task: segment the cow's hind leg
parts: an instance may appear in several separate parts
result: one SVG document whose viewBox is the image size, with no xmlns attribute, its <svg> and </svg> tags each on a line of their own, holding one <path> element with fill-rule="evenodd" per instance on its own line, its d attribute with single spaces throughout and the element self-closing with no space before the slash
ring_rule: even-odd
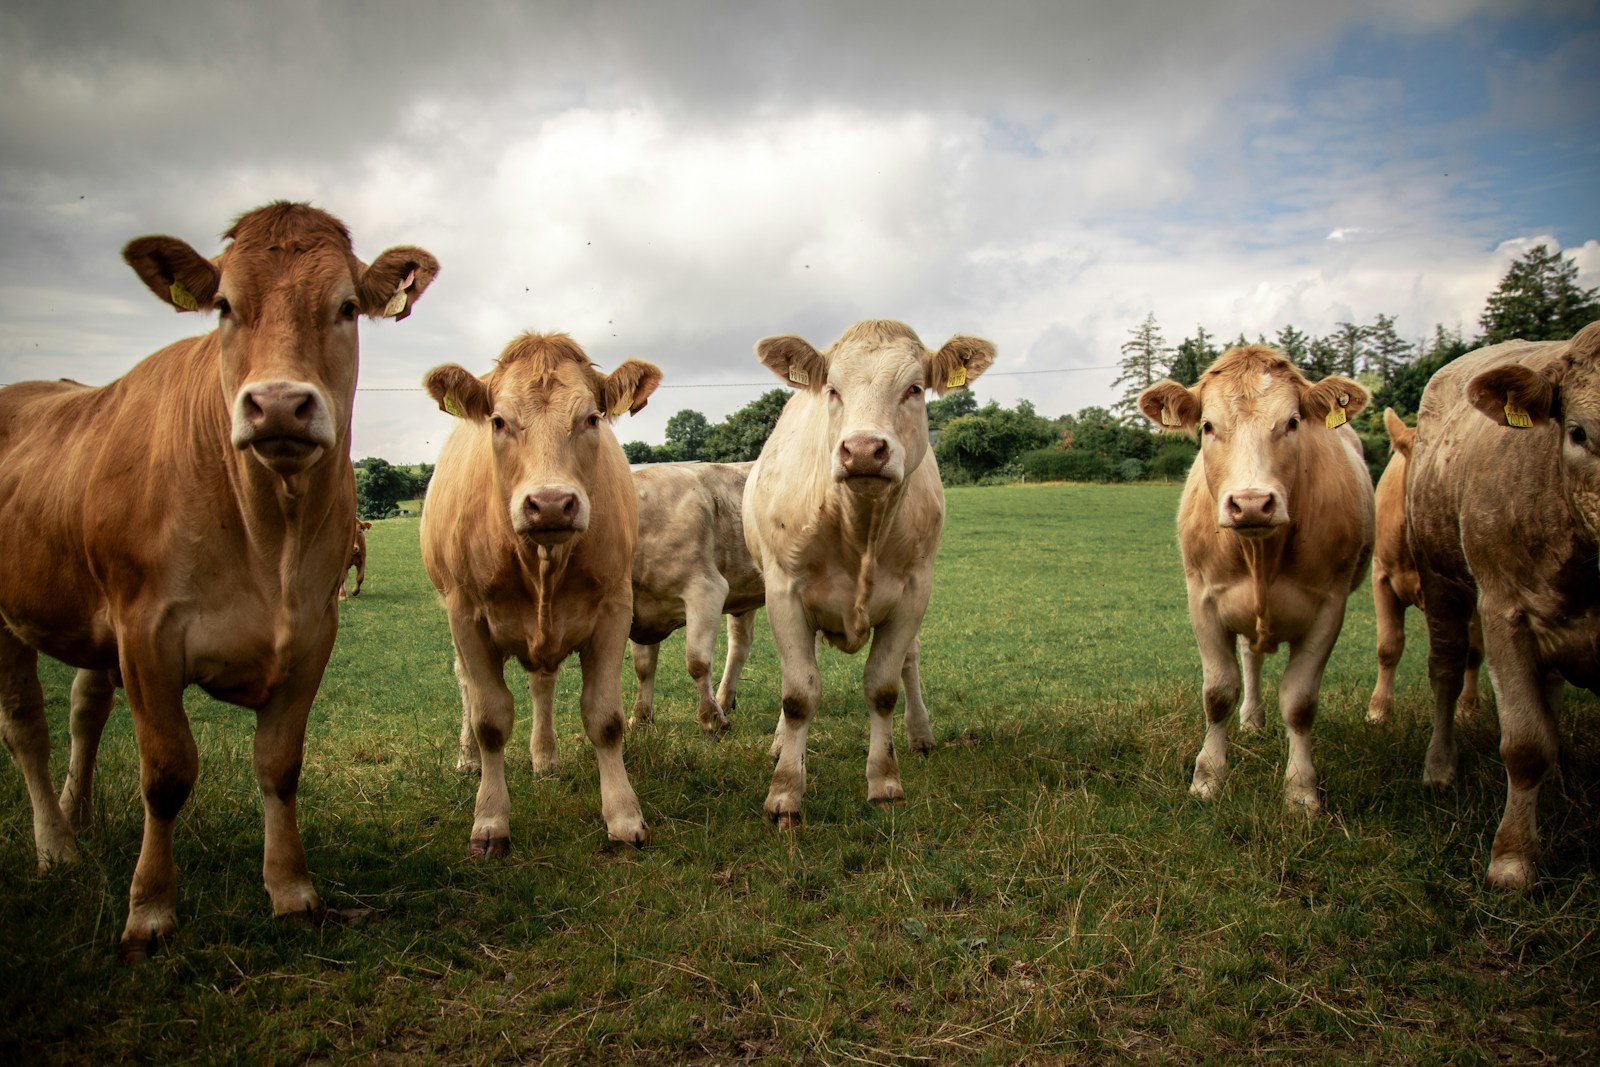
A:
<svg viewBox="0 0 1600 1067">
<path fill-rule="evenodd" d="M 477 774 L 481 772 L 481 756 L 473 724 L 469 688 L 466 674 L 459 653 L 453 659 L 453 671 L 457 679 L 461 705 L 461 719 L 456 766 L 457 771 L 464 774 Z"/>
<path fill-rule="evenodd" d="M 1376 620 L 1377 641 L 1378 677 L 1369 701 L 1367 722 L 1377 724 L 1387 722 L 1391 714 L 1395 673 L 1405 647 L 1405 603 L 1375 567 L 1372 578 L 1372 588 Z"/>
<path fill-rule="evenodd" d="M 60 806 L 76 830 L 83 830 L 92 808 L 92 781 L 101 737 L 114 705 L 116 686 L 111 671 L 79 670 L 75 675 L 71 692 L 71 712 L 70 723 L 71 743 L 68 774 L 60 796 Z"/>
<path fill-rule="evenodd" d="M 466 705 L 470 710 L 470 729 L 479 753 L 480 776 L 468 853 L 475 857 L 497 857 L 509 854 L 511 846 L 509 827 L 510 801 L 504 766 L 504 751 L 514 725 L 514 701 L 504 679 L 504 661 L 478 623 L 470 619 L 459 619 L 453 611 L 449 620 L 457 652 L 458 671 L 466 693 Z"/>
<path fill-rule="evenodd" d="M 610 839 L 642 846 L 650 836 L 623 760 L 624 722 L 622 712 L 620 677 L 624 647 L 631 622 L 630 611 L 613 607 L 605 608 L 588 643 L 579 648 L 583 679 L 580 703 L 586 733 L 595 750 L 599 777 L 602 816 Z"/>
<path fill-rule="evenodd" d="M 1468 644 L 1461 693 L 1456 704 L 1456 713 L 1458 718 L 1470 720 L 1476 717 L 1479 711 L 1480 685 L 1479 675 L 1483 657 L 1483 637 L 1481 620 L 1475 611 L 1468 625 Z"/>
<path fill-rule="evenodd" d="M 708 734 L 719 734 L 728 731 L 729 722 L 714 696 L 711 681 L 717 634 L 727 593 L 727 583 L 719 579 L 714 582 L 701 583 L 686 593 L 686 625 L 685 640 L 687 667 L 698 693 L 698 718 L 702 731 Z"/>
<path fill-rule="evenodd" d="M 1444 788 L 1453 785 L 1457 774 L 1458 756 L 1454 719 L 1456 703 L 1462 689 L 1469 652 L 1470 606 L 1465 610 L 1456 610 L 1454 606 L 1446 603 L 1446 597 L 1430 591 L 1426 603 L 1429 638 L 1429 678 L 1434 699 L 1433 728 L 1424 762 L 1423 781 L 1427 787 Z"/>
<path fill-rule="evenodd" d="M 913 640 L 902 671 L 902 678 L 906 699 L 905 724 L 909 743 L 914 751 L 922 755 L 928 754 L 935 747 L 927 708 L 924 702 L 920 685 L 920 638 Z"/>
<path fill-rule="evenodd" d="M 0 732 L 25 782 L 30 801 L 38 867 L 41 871 L 56 864 L 77 862 L 79 855 L 72 829 L 58 801 L 49 769 L 50 736 L 37 669 L 37 653 L 19 641 L 0 623 Z"/>
<path fill-rule="evenodd" d="M 1194 606 L 1191 594 L 1191 619 L 1202 659 L 1203 675 L 1203 700 L 1207 723 L 1205 738 L 1195 764 L 1190 793 L 1199 799 L 1210 800 L 1219 792 L 1227 778 L 1228 725 L 1240 693 L 1240 671 L 1235 637 L 1214 613 Z"/>
<path fill-rule="evenodd" d="M 302 768 L 306 725 L 338 628 L 332 616 L 323 623 L 321 638 L 273 693 L 267 704 L 258 711 L 254 747 L 254 769 L 262 796 L 264 820 L 263 880 L 276 916 L 303 915 L 321 911 L 321 902 L 311 883 L 304 847 L 297 823 L 297 791 Z"/>
<path fill-rule="evenodd" d="M 530 758 L 533 771 L 537 774 L 547 774 L 555 771 L 559 764 L 556 738 L 553 723 L 555 690 L 559 671 L 530 671 L 529 680 L 533 714 L 530 735 Z"/>
<path fill-rule="evenodd" d="M 659 658 L 660 645 L 631 642 L 631 651 L 637 683 L 637 693 L 629 724 L 635 726 L 647 725 L 653 718 L 653 697 Z"/>
<path fill-rule="evenodd" d="M 1239 708 L 1240 730 L 1251 731 L 1265 728 L 1265 715 L 1261 684 L 1261 679 L 1264 654 L 1255 651 L 1248 639 L 1240 635 L 1236 641 L 1243 666 L 1243 698 Z"/>
<path fill-rule="evenodd" d="M 726 625 L 728 640 L 727 658 L 716 696 L 717 702 L 724 713 L 734 710 L 737 705 L 737 690 L 750 652 L 753 636 L 755 611 L 727 615 Z"/>
<path fill-rule="evenodd" d="M 1507 800 L 1494 840 L 1486 879 L 1499 888 L 1520 889 L 1533 884 L 1538 851 L 1537 806 L 1540 787 L 1550 767 L 1556 763 L 1559 745 L 1554 704 L 1560 690 L 1560 677 L 1541 677 L 1535 670 L 1537 647 L 1527 631 L 1504 617 L 1485 616 L 1484 637 L 1501 729 L 1500 749 L 1507 776 Z"/>
</svg>

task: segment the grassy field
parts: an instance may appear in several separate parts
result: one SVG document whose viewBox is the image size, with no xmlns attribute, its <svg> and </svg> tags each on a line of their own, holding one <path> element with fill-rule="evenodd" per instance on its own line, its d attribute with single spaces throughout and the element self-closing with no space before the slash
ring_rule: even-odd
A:
<svg viewBox="0 0 1600 1067">
<path fill-rule="evenodd" d="M 557 717 L 563 767 L 536 779 L 526 763 L 526 691 L 522 682 L 511 772 L 513 855 L 495 863 L 466 859 L 474 783 L 452 771 L 459 713 L 445 619 L 420 568 L 415 519 L 376 524 L 365 592 L 349 604 L 308 737 L 300 812 L 314 879 L 328 904 L 357 915 L 319 924 L 272 921 L 260 880 L 260 807 L 249 767 L 252 716 L 191 694 L 203 776 L 178 826 L 181 933 L 145 966 L 119 967 L 114 954 L 140 831 L 136 755 L 125 711 L 109 727 L 81 866 L 36 876 L 25 792 L 13 764 L 0 771 L 0 1060 L 208 1062 L 602 1060 L 952 1061 L 1229 1060 L 1260 1052 L 1307 1061 L 1521 1062 L 1592 1058 L 1600 1048 L 1600 701 L 1574 692 L 1563 722 L 1564 772 L 1543 791 L 1541 883 L 1526 897 L 1488 891 L 1481 880 L 1505 791 L 1492 713 L 1464 728 L 1461 784 L 1439 795 L 1419 785 L 1426 730 L 1425 632 L 1414 612 L 1391 725 L 1363 723 L 1375 665 L 1370 595 L 1357 594 L 1326 679 L 1314 743 L 1329 814 L 1310 822 L 1282 810 L 1283 729 L 1271 697 L 1282 655 L 1269 664 L 1268 730 L 1235 740 L 1227 789 L 1207 807 L 1185 793 L 1204 718 L 1174 534 L 1175 485 L 956 489 L 923 642 L 923 680 L 939 746 L 929 758 L 902 757 L 907 803 L 884 812 L 865 803 L 862 660 L 824 651 L 824 700 L 811 734 L 805 826 L 781 835 L 761 819 L 779 675 L 763 617 L 729 738 L 700 736 L 679 635 L 664 650 L 655 724 L 629 735 L 626 761 L 655 838 L 646 850 L 608 846 L 598 814 L 597 777 L 576 713 L 576 669 L 563 675 Z M 58 779 L 64 764 L 66 671 L 48 674 Z"/>
</svg>

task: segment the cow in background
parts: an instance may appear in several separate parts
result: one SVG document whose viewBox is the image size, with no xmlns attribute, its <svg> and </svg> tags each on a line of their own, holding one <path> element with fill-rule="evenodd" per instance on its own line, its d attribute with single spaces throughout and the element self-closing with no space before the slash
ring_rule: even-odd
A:
<svg viewBox="0 0 1600 1067">
<path fill-rule="evenodd" d="M 1533 883 L 1539 842 L 1536 817 L 1539 788 L 1558 751 L 1557 714 L 1562 680 L 1600 693 L 1600 324 L 1597 320 L 1566 342 L 1507 342 L 1467 354 L 1434 374 L 1423 395 L 1407 488 L 1408 534 L 1419 572 L 1430 639 L 1429 673 L 1434 697 L 1434 729 L 1423 768 L 1426 785 L 1452 785 L 1458 771 L 1453 717 L 1470 651 L 1470 625 L 1475 610 L 1481 621 L 1483 649 L 1497 703 L 1507 784 L 1507 802 L 1493 843 L 1487 878 L 1492 885 L 1516 889 Z"/>
<path fill-rule="evenodd" d="M 1365 575 L 1375 542 L 1373 490 L 1359 440 L 1347 421 L 1367 404 L 1366 390 L 1348 378 L 1333 375 L 1313 385 L 1282 353 L 1263 345 L 1232 348 L 1217 359 L 1192 388 L 1164 379 L 1141 394 L 1138 405 L 1150 420 L 1170 429 L 1201 430 L 1201 447 L 1181 495 L 1178 520 L 1191 620 L 1202 659 L 1207 730 L 1189 791 L 1201 799 L 1211 799 L 1226 781 L 1227 723 L 1240 692 L 1240 655 L 1245 665 L 1241 725 L 1248 729 L 1264 725 L 1259 676 L 1263 657 L 1287 642 L 1290 652 L 1280 688 L 1280 703 L 1290 739 L 1284 795 L 1289 806 L 1313 813 L 1322 808 L 1310 742 L 1323 671 L 1342 626 L 1347 599 Z"/>
<path fill-rule="evenodd" d="M 39 652 L 80 668 L 73 690 L 73 752 L 63 802 L 76 819 L 86 810 L 93 752 L 118 683 L 125 689 L 139 751 L 144 833 L 120 947 L 124 959 L 140 959 L 176 928 L 177 872 L 172 853 L 173 827 L 198 774 L 198 754 L 182 699 L 188 684 L 257 713 L 253 760 L 266 820 L 262 875 L 276 915 L 319 909 L 297 825 L 296 802 L 306 722 L 338 629 L 336 595 L 349 553 L 356 504 L 348 438 L 358 373 L 358 316 L 405 318 L 438 271 L 435 258 L 417 247 L 391 248 L 369 266 L 356 258 L 343 223 L 308 205 L 277 202 L 240 216 L 224 237 L 231 243 L 210 260 L 174 236 L 143 236 L 125 247 L 123 257 L 156 296 L 180 312 L 217 312 L 217 330 L 164 348 L 101 389 L 65 382 L 26 382 L 0 391 L 0 730 L 28 786 L 40 866 L 77 859 L 74 833 L 50 782 L 48 731 L 36 666 Z"/>
<path fill-rule="evenodd" d="M 767 608 L 782 672 L 782 709 L 772 748 L 776 768 L 763 810 L 780 828 L 798 825 L 806 782 L 804 759 L 808 726 L 820 696 L 816 636 L 852 654 L 872 640 L 862 680 L 872 722 L 866 772 L 868 801 L 882 805 L 904 799 L 890 722 L 903 678 L 911 694 L 917 692 L 918 631 L 930 597 L 934 561 L 943 526 L 944 500 L 938 469 L 929 445 L 925 397 L 969 384 L 993 363 L 996 346 L 985 340 L 957 335 L 934 352 L 907 326 L 894 321 L 864 321 L 851 326 L 823 353 L 798 336 L 768 337 L 757 344 L 758 357 L 779 379 L 795 389 L 746 484 L 743 505 L 745 539 L 764 580 Z M 907 720 L 913 745 L 931 746 L 925 712 L 919 721 Z"/>
<path fill-rule="evenodd" d="M 367 548 L 366 533 L 372 526 L 372 522 L 358 520 L 355 527 L 349 562 L 341 579 L 339 598 L 343 600 L 350 596 L 358 596 L 363 583 L 367 558 Z M 352 566 L 356 569 L 357 574 L 355 588 L 347 594 L 348 572 Z"/>
<path fill-rule="evenodd" d="M 1377 631 L 1378 678 L 1369 702 L 1367 721 L 1373 723 L 1388 722 L 1392 708 L 1394 676 L 1405 646 L 1405 613 L 1407 606 L 1423 606 L 1420 581 L 1406 535 L 1405 481 L 1416 430 L 1406 425 L 1392 409 L 1385 409 L 1384 417 L 1393 452 L 1375 490 L 1376 528 L 1371 580 Z M 1475 615 L 1471 629 L 1471 643 L 1461 695 L 1457 704 L 1457 714 L 1468 717 L 1476 714 L 1478 703 L 1478 667 L 1481 656 L 1481 640 Z"/>
<path fill-rule="evenodd" d="M 576 650 L 584 673 L 581 706 L 586 732 L 597 753 L 603 820 L 612 839 L 643 845 L 648 832 L 622 758 L 621 664 L 632 621 L 631 563 L 637 534 L 638 508 L 627 463 L 609 421 L 643 408 L 661 379 L 656 366 L 631 359 L 604 375 L 568 335 L 528 333 L 510 341 L 490 372 L 481 378 L 454 364 L 431 369 L 423 383 L 442 409 L 460 419 L 439 456 L 420 526 L 423 563 L 448 613 L 466 722 L 479 751 L 482 771 L 469 847 L 474 856 L 502 856 L 510 852 L 509 799 L 504 772 L 504 749 L 514 723 L 513 698 L 504 681 L 504 662 L 513 657 L 529 672 L 535 706 L 549 706 L 560 663 Z M 533 748 L 554 754 L 554 734 L 543 738 L 537 721 Z"/>
</svg>

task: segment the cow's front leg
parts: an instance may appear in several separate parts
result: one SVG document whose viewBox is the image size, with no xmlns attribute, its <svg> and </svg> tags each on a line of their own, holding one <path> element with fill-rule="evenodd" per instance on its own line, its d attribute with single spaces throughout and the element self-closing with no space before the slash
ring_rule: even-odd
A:
<svg viewBox="0 0 1600 1067">
<path fill-rule="evenodd" d="M 100 741 L 114 704 L 116 689 L 112 671 L 78 670 L 75 675 L 71 691 L 70 733 L 71 739 L 68 774 L 61 793 L 60 806 L 76 831 L 81 831 L 87 823 L 92 807 L 92 783 Z"/>
<path fill-rule="evenodd" d="M 755 611 L 728 615 L 726 625 L 728 644 L 725 666 L 716 695 L 717 703 L 724 713 L 734 710 L 737 705 L 737 691 L 752 644 Z"/>
<path fill-rule="evenodd" d="M 304 848 L 297 822 L 297 791 L 302 765 L 307 720 L 337 634 L 337 617 L 331 611 L 324 621 L 317 641 L 258 712 L 254 744 L 254 768 L 263 800 L 264 826 L 263 879 L 276 916 L 316 913 L 322 905 L 311 883 Z"/>
<path fill-rule="evenodd" d="M 1377 640 L 1378 677 L 1369 701 L 1367 722 L 1377 724 L 1387 722 L 1391 714 L 1395 673 L 1405 647 L 1405 615 L 1406 605 L 1385 576 L 1375 566 L 1372 576 L 1372 590 L 1376 620 Z"/>
<path fill-rule="evenodd" d="M 631 606 L 626 602 L 602 606 L 590 641 L 579 649 L 583 680 L 580 704 L 586 733 L 595 750 L 599 775 L 602 814 L 610 839 L 643 846 L 650 836 L 623 761 L 624 726 L 620 682 L 623 654 L 631 622 Z"/>
<path fill-rule="evenodd" d="M 530 694 L 533 712 L 530 733 L 530 759 L 534 774 L 552 774 L 559 766 L 557 742 L 553 724 L 555 691 L 559 673 L 558 669 L 550 671 L 532 671 L 529 675 Z"/>
<path fill-rule="evenodd" d="M 1279 703 L 1286 725 L 1289 752 L 1285 773 L 1285 803 L 1313 815 L 1322 808 L 1317 775 L 1311 757 L 1311 733 L 1318 705 L 1321 681 L 1327 662 L 1341 629 L 1345 611 L 1345 597 L 1335 594 L 1328 597 L 1305 637 L 1291 647 L 1279 691 Z"/>
<path fill-rule="evenodd" d="M 1490 884 L 1505 889 L 1523 889 L 1533 884 L 1539 845 L 1537 822 L 1538 793 L 1544 777 L 1555 762 L 1559 747 L 1554 704 L 1562 683 L 1558 676 L 1545 677 L 1537 670 L 1537 645 L 1531 635 L 1504 613 L 1483 612 L 1484 645 L 1501 724 L 1500 749 L 1507 777 L 1507 800 L 1493 843 L 1487 879 Z"/>
<path fill-rule="evenodd" d="M 180 652 L 160 647 L 148 639 L 124 637 L 120 653 L 122 674 L 140 758 L 140 783 L 145 812 L 143 838 L 130 889 L 130 909 L 121 939 L 120 956 L 129 962 L 145 959 L 159 941 L 176 932 L 177 872 L 173 856 L 173 826 L 198 776 L 198 752 L 184 708 Z"/>
<path fill-rule="evenodd" d="M 687 667 L 698 693 L 698 717 L 702 731 L 708 734 L 719 734 L 729 730 L 729 723 L 712 690 L 711 676 L 717 633 L 727 595 L 727 583 L 717 575 L 716 580 L 697 584 L 685 593 L 686 622 L 685 643 Z"/>
<path fill-rule="evenodd" d="M 495 857 L 507 855 L 511 847 L 509 828 L 510 799 L 504 771 L 504 750 L 514 725 L 514 701 L 504 681 L 504 658 L 494 646 L 484 627 L 469 616 L 450 611 L 450 626 L 456 649 L 456 660 L 470 719 L 470 729 L 479 753 L 481 771 L 469 848 L 469 855 Z"/>
<path fill-rule="evenodd" d="M 1207 723 L 1205 738 L 1197 757 L 1190 789 L 1191 794 L 1203 800 L 1211 800 L 1220 790 L 1227 778 L 1228 724 L 1239 696 L 1240 675 L 1235 636 L 1196 589 L 1190 588 L 1190 613 L 1203 667 L 1203 700 Z"/>
<path fill-rule="evenodd" d="M 897 612 L 875 628 L 872 644 L 863 674 L 863 688 L 871 717 L 870 739 L 866 770 L 869 802 L 880 805 L 900 802 L 904 796 L 893 740 L 893 712 L 898 698 L 901 679 L 912 647 L 916 640 L 920 614 L 910 616 Z"/>
<path fill-rule="evenodd" d="M 920 683 L 920 638 L 913 640 L 905 661 L 902 677 L 906 698 L 905 723 L 908 739 L 913 750 L 924 756 L 933 750 L 934 743 L 928 711 L 923 699 Z"/>
<path fill-rule="evenodd" d="M 806 785 L 805 755 L 809 723 L 820 697 L 820 678 L 816 662 L 815 634 L 806 619 L 798 596 L 790 590 L 768 586 L 767 609 L 780 662 L 782 694 L 780 715 L 773 743 L 775 766 L 764 810 L 767 817 L 781 828 L 793 828 L 799 824 Z"/>
<path fill-rule="evenodd" d="M 50 734 L 44 711 L 43 693 L 37 675 L 37 652 L 20 642 L 0 623 L 0 732 L 25 782 L 30 801 L 38 867 L 41 871 L 53 865 L 77 862 L 79 856 L 73 830 L 58 801 L 49 768 Z"/>
</svg>

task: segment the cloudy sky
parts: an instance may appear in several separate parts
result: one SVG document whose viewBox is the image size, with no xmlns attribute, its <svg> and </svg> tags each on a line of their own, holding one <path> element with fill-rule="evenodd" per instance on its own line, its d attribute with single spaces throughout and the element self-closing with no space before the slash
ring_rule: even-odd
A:
<svg viewBox="0 0 1600 1067">
<path fill-rule="evenodd" d="M 1173 342 L 1202 324 L 1225 337 L 1294 325 L 1315 333 L 1387 312 L 1411 338 L 1441 323 L 1473 333 L 1485 298 L 1512 259 L 1539 240 L 1575 255 L 1584 285 L 1600 285 L 1600 23 L 1592 2 L 1471 0 L 1006 2 L 363 3 L 8 2 L 0 12 L 0 381 L 63 376 L 105 383 L 158 346 L 206 326 L 158 304 L 119 259 L 121 245 L 140 233 L 178 234 L 209 255 L 234 215 L 273 198 L 307 199 L 346 220 L 364 259 L 395 243 L 422 244 L 442 260 L 442 274 L 406 322 L 365 324 L 353 453 L 406 462 L 433 459 L 450 421 L 416 387 L 428 366 L 454 360 L 481 372 L 516 331 L 566 329 L 604 366 L 643 356 L 663 366 L 666 387 L 618 435 L 659 442 L 668 415 L 687 406 L 718 420 L 772 384 L 751 348 L 765 334 L 796 331 L 822 346 L 857 318 L 903 318 L 934 347 L 955 331 L 993 338 L 1000 360 L 975 389 L 981 400 L 1030 398 L 1048 415 L 1109 402 L 1119 343 L 1151 311 Z"/>
</svg>

